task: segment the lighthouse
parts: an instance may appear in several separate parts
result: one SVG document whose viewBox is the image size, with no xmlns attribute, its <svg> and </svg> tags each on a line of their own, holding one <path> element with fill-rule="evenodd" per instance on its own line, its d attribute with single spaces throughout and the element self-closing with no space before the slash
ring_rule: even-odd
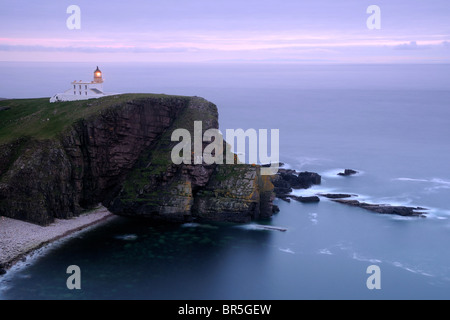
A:
<svg viewBox="0 0 450 320">
<path fill-rule="evenodd" d="M 98 67 L 98 65 L 96 69 L 94 72 L 94 82 L 97 83 L 103 83 L 103 80 L 102 73 Z"/>
<path fill-rule="evenodd" d="M 92 81 L 74 80 L 76 81 L 71 82 L 71 88 L 67 90 L 63 93 L 59 93 L 50 98 L 50 102 L 71 101 L 80 100 L 84 100 L 103 97 L 105 96 L 114 95 L 113 93 L 105 93 L 103 90 L 103 74 L 98 65 L 94 72 L 94 76 Z"/>
</svg>

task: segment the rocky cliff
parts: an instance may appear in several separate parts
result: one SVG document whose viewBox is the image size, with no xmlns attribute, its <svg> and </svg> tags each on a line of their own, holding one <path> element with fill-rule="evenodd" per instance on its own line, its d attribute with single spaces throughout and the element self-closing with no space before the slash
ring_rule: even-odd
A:
<svg viewBox="0 0 450 320">
<path fill-rule="evenodd" d="M 33 134 L 18 134 L 4 140 L 0 148 L 0 215 L 45 225 L 50 223 L 56 218 L 70 218 L 102 202 L 115 214 L 147 217 L 172 221 L 213 220 L 241 222 L 270 217 L 272 213 L 273 187 L 269 177 L 261 176 L 259 167 L 240 164 L 228 165 L 176 165 L 171 162 L 170 156 L 172 148 L 177 142 L 170 141 L 171 133 L 178 128 L 185 128 L 193 134 L 193 121 L 203 121 L 203 131 L 212 128 L 218 128 L 218 111 L 215 105 L 201 98 L 157 95 L 121 95 L 94 100 L 48 104 L 40 102 L 38 110 L 26 115 L 27 105 L 34 105 L 25 99 L 18 102 L 2 101 L 1 105 L 10 109 L 0 112 L 5 113 L 5 123 L 17 132 L 33 132 Z M 39 127 L 35 130 L 16 129 L 13 124 L 28 121 Z M 49 128 L 50 133 L 42 134 L 42 128 Z M 73 118 L 67 116 L 73 107 Z"/>
</svg>

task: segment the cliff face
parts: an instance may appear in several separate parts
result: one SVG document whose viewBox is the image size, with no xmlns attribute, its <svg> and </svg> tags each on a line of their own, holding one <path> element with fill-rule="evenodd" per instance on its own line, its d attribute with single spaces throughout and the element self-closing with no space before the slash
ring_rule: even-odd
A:
<svg viewBox="0 0 450 320">
<path fill-rule="evenodd" d="M 131 100 L 122 105 L 108 108 L 100 115 L 91 119 L 78 121 L 61 140 L 62 145 L 70 160 L 72 169 L 72 181 L 76 192 L 79 196 L 78 203 L 83 207 L 88 207 L 104 201 L 108 202 L 114 193 L 118 192 L 129 170 L 133 167 L 143 150 L 150 146 L 172 123 L 183 109 L 188 107 L 191 102 L 188 98 L 159 98 L 157 99 L 149 99 Z"/>
<path fill-rule="evenodd" d="M 52 222 L 54 218 L 68 218 L 81 212 L 80 208 L 76 200 L 78 196 L 74 190 L 71 178 L 72 174 L 71 163 L 59 141 L 36 141 L 28 139 L 1 148 L 0 153 L 17 145 L 19 149 L 12 152 L 13 157 L 8 159 L 10 165 L 1 172 L 0 189 L 0 215 L 44 225 Z"/>
<path fill-rule="evenodd" d="M 44 225 L 51 223 L 55 218 L 69 218 L 101 202 L 114 213 L 129 216 L 141 216 L 172 221 L 190 221 L 196 219 L 233 221 L 240 222 L 270 216 L 272 211 L 273 186 L 267 177 L 259 176 L 259 168 L 240 164 L 230 165 L 174 165 L 170 159 L 172 147 L 177 143 L 169 140 L 174 129 L 185 128 L 193 134 L 193 121 L 202 121 L 204 131 L 211 128 L 218 128 L 218 115 L 216 106 L 203 99 L 194 97 L 155 96 L 131 97 L 117 102 L 109 98 L 107 107 L 96 114 L 77 121 L 69 126 L 54 139 L 21 138 L 0 146 L 0 215 L 28 221 Z M 86 108 L 92 108 L 103 99 L 86 103 Z"/>
<path fill-rule="evenodd" d="M 260 168 L 241 164 L 226 165 L 188 164 L 174 165 L 171 160 L 171 150 L 178 142 L 171 141 L 171 135 L 174 130 L 180 128 L 187 129 L 191 134 L 193 144 L 194 130 L 194 121 L 202 121 L 202 133 L 209 129 L 218 129 L 218 115 L 216 106 L 202 99 L 194 98 L 169 127 L 152 146 L 144 151 L 129 174 L 120 192 L 108 206 L 111 211 L 120 215 L 149 217 L 160 220 L 181 221 L 204 220 L 246 222 L 254 219 L 270 217 L 272 213 L 273 187 L 269 179 L 263 179 L 259 173 Z M 190 157 L 193 163 L 194 157 Z"/>
</svg>

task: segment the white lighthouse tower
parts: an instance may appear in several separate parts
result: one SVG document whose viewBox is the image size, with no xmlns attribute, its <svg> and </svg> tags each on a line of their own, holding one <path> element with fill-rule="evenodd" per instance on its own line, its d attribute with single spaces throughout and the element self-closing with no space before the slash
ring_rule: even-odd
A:
<svg viewBox="0 0 450 320">
<path fill-rule="evenodd" d="M 94 72 L 94 77 L 93 81 L 76 81 L 76 80 L 71 83 L 72 87 L 63 93 L 59 93 L 50 98 L 50 102 L 69 101 L 81 100 L 85 100 L 94 98 L 98 98 L 106 96 L 113 95 L 113 93 L 105 93 L 103 90 L 103 75 L 101 71 L 98 66 Z"/>
</svg>

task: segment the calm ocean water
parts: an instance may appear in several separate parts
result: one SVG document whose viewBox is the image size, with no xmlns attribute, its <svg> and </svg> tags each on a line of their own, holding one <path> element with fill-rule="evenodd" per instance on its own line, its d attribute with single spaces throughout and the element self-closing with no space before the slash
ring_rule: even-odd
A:
<svg viewBox="0 0 450 320">
<path fill-rule="evenodd" d="M 129 63 L 100 65 L 105 77 L 105 90 L 112 92 L 144 92 L 202 96 L 218 105 L 221 129 L 280 129 L 280 159 L 293 169 L 319 172 L 323 177 L 322 185 L 295 194 L 312 194 L 318 192 L 355 193 L 362 201 L 427 207 L 431 210 L 426 219 L 379 215 L 361 209 L 348 207 L 324 199 L 318 204 L 287 203 L 276 200 L 282 211 L 265 223 L 288 228 L 288 232 L 262 231 L 252 225 L 212 224 L 165 225 L 120 218 L 49 246 L 15 268 L 0 280 L 0 299 L 277 299 L 450 299 L 450 65 L 276 65 L 266 64 L 145 65 Z M 96 65 L 78 64 L 0 63 L 0 98 L 48 97 L 67 88 L 72 80 L 89 79 Z M 80 266 L 82 273 L 82 290 L 74 292 L 66 288 L 66 267 L 74 264 Z M 366 268 L 375 264 L 381 268 L 381 290 L 368 290 Z M 345 168 L 357 169 L 361 174 L 345 179 L 336 175 Z"/>
</svg>

